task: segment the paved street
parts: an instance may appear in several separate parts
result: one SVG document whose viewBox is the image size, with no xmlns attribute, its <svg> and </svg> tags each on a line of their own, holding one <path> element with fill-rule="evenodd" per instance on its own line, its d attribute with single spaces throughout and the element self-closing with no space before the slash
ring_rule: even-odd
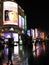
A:
<svg viewBox="0 0 49 65">
<path fill-rule="evenodd" d="M 27 65 L 26 61 L 27 63 L 28 62 L 26 58 L 26 60 L 25 59 L 21 59 L 19 58 L 21 57 L 17 56 L 15 57 L 14 57 L 12 62 L 13 64 L 14 65 Z M 8 58 L 5 58 L 3 61 L 3 65 L 7 65 L 8 61 Z M 9 65 L 11 64 L 10 60 L 9 62 Z"/>
<path fill-rule="evenodd" d="M 14 65 L 20 65 L 20 61 L 19 57 L 15 57 L 12 62 L 13 64 Z M 7 65 L 8 61 L 7 57 L 3 62 L 3 65 Z M 9 60 L 9 65 L 10 65 L 11 62 Z"/>
</svg>

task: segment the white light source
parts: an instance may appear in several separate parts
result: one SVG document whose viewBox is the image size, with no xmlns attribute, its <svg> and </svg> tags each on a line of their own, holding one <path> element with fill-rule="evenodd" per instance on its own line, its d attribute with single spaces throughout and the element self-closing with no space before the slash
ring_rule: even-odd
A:
<svg viewBox="0 0 49 65">
<path fill-rule="evenodd" d="M 19 50 L 18 45 L 16 46 L 14 46 L 14 54 L 17 55 L 19 54 Z"/>
<path fill-rule="evenodd" d="M 10 31 L 14 31 L 14 28 L 10 28 Z"/>
</svg>

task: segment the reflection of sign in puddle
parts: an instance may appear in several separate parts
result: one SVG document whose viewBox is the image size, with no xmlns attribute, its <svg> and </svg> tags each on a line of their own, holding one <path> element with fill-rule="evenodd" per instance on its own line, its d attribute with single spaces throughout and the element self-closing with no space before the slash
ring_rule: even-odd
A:
<svg viewBox="0 0 49 65">
<path fill-rule="evenodd" d="M 21 47 L 20 45 L 20 51 L 24 50 L 23 49 L 22 45 Z"/>
<path fill-rule="evenodd" d="M 14 46 L 14 53 L 15 55 L 19 55 L 19 50 L 18 46 Z"/>
</svg>

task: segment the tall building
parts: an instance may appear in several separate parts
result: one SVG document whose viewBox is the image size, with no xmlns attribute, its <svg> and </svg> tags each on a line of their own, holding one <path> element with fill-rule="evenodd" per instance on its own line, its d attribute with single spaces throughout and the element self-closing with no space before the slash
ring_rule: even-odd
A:
<svg viewBox="0 0 49 65">
<path fill-rule="evenodd" d="M 25 26 L 24 23 L 26 23 L 24 22 L 24 11 L 20 5 L 18 5 L 18 3 L 15 2 L 15 0 L 0 0 L 0 32 L 10 32 L 10 31 L 13 31 L 14 32 L 24 33 L 24 27 Z M 12 13 L 15 15 L 12 15 Z M 8 14 L 7 13 L 8 12 Z M 7 15 L 9 15 L 7 16 Z M 9 17 L 8 16 L 9 16 Z M 14 17 L 13 16 L 14 16 Z M 13 17 L 13 18 L 12 17 Z M 9 19 L 8 19 L 9 18 Z"/>
<path fill-rule="evenodd" d="M 8 1 L 10 0 L 4 0 L 2 1 L 0 0 L 0 28 L 1 32 L 0 35 L 4 37 L 5 37 L 5 41 L 6 43 L 7 39 L 12 37 L 13 39 L 14 37 L 14 45 L 18 45 L 17 46 L 14 47 L 14 54 L 20 55 L 19 54 L 19 53 L 18 49 L 19 51 L 18 46 L 19 44 L 18 43 L 20 42 L 18 41 L 22 41 L 24 40 L 21 38 L 25 38 L 21 35 L 26 33 L 24 32 L 25 30 L 24 31 L 26 24 L 26 19 L 24 15 L 24 11 L 20 5 L 13 0 Z M 25 19 L 25 20 L 24 21 L 24 19 Z M 23 44 L 23 43 L 22 42 L 22 44 Z M 18 50 L 15 50 L 16 49 Z"/>
</svg>

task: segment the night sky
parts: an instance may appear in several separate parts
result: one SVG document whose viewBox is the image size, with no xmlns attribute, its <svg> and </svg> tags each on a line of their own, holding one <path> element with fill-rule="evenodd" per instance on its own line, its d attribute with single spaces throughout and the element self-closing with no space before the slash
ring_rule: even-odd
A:
<svg viewBox="0 0 49 65">
<path fill-rule="evenodd" d="M 23 9 L 24 9 L 27 16 L 27 23 L 28 29 L 32 28 L 35 29 L 33 28 L 38 28 L 42 30 L 49 31 L 49 8 L 46 6 L 49 6 L 45 4 L 47 3 L 42 2 L 44 3 L 40 2 L 36 1 L 38 2 L 34 1 L 34 2 L 31 0 L 28 1 L 28 0 L 23 1 L 25 0 L 17 0 L 19 1 L 15 1 L 19 4 L 20 4 Z"/>
</svg>

